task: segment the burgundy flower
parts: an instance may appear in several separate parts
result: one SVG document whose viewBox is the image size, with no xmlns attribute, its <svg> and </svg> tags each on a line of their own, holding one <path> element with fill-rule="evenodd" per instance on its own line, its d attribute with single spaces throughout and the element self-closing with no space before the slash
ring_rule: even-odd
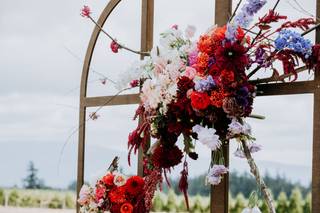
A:
<svg viewBox="0 0 320 213">
<path fill-rule="evenodd" d="M 222 69 L 235 70 L 244 70 L 247 65 L 248 65 L 249 61 L 249 59 L 246 53 L 247 51 L 245 47 L 236 42 L 232 43 L 230 42 L 226 42 L 224 46 L 218 46 L 217 50 L 215 52 L 215 56 L 217 65 Z"/>
<path fill-rule="evenodd" d="M 152 156 L 152 161 L 154 165 L 156 167 L 168 169 L 176 165 L 180 164 L 183 157 L 183 153 L 182 152 L 176 145 L 167 147 L 160 145 L 154 150 L 154 152 Z"/>
</svg>

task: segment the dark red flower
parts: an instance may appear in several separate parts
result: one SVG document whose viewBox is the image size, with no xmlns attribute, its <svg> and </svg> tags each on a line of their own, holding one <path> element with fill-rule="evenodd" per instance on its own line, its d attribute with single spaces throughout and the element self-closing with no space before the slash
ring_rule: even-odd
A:
<svg viewBox="0 0 320 213">
<path fill-rule="evenodd" d="M 234 82 L 235 78 L 234 72 L 230 70 L 223 70 L 221 73 L 220 77 L 219 75 L 219 80 L 222 85 L 224 86 L 228 85 L 233 82 Z"/>
<path fill-rule="evenodd" d="M 154 165 L 156 167 L 168 169 L 176 165 L 180 164 L 183 157 L 183 153 L 182 152 L 176 145 L 167 147 L 160 145 L 154 150 L 154 152 L 152 156 L 152 161 Z"/>
<path fill-rule="evenodd" d="M 246 53 L 247 51 L 245 47 L 236 42 L 232 43 L 230 42 L 226 42 L 225 45 L 218 46 L 215 52 L 215 57 L 217 65 L 220 69 L 237 70 L 244 70 L 247 65 L 248 65 L 249 61 L 248 57 Z"/>
<path fill-rule="evenodd" d="M 191 94 L 190 99 L 191 97 L 191 104 L 193 108 L 199 110 L 203 110 L 207 108 L 210 104 L 210 98 L 207 93 L 203 93 L 194 91 Z"/>
<path fill-rule="evenodd" d="M 133 176 L 129 178 L 126 183 L 125 186 L 127 193 L 133 196 L 136 196 L 142 193 L 143 191 L 144 183 L 145 183 L 143 178 L 139 176 Z"/>
<path fill-rule="evenodd" d="M 186 94 L 188 90 L 193 88 L 195 84 L 192 79 L 189 78 L 185 76 L 182 76 L 179 80 L 177 84 L 178 86 L 178 93 L 181 94 Z"/>
</svg>

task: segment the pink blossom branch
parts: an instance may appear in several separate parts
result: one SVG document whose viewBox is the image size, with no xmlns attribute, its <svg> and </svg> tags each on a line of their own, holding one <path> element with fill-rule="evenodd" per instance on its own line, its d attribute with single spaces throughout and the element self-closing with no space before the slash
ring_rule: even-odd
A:
<svg viewBox="0 0 320 213">
<path fill-rule="evenodd" d="M 108 38 L 114 42 L 119 45 L 119 48 L 124 49 L 130 52 L 144 56 L 148 56 L 151 54 L 148 52 L 143 52 L 135 50 L 132 49 L 128 47 L 117 42 L 117 40 L 104 30 L 90 15 L 86 16 L 100 29 L 100 31 L 104 33 Z"/>
</svg>

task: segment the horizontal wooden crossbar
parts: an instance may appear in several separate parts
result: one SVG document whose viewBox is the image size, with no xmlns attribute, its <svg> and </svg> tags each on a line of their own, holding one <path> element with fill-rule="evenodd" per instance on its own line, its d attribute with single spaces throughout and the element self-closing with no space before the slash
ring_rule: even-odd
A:
<svg viewBox="0 0 320 213">
<path fill-rule="evenodd" d="M 281 83 L 277 83 L 263 84 L 257 85 L 257 95 L 260 96 L 280 95 L 284 95 L 299 94 L 313 93 L 318 86 L 319 85 L 316 85 L 315 81 L 302 81 L 300 82 Z"/>
<path fill-rule="evenodd" d="M 314 81 L 300 81 L 302 82 L 280 83 L 274 83 L 257 85 L 257 89 L 258 91 L 257 95 L 260 96 L 281 95 L 302 94 L 313 93 L 317 87 L 320 87 L 320 85 L 316 85 Z M 140 102 L 139 94 L 127 94 L 129 95 L 108 96 L 92 97 L 88 97 L 83 99 L 83 105 L 81 106 L 87 107 L 110 106 L 116 105 L 120 105 L 139 104 Z"/>
<path fill-rule="evenodd" d="M 92 97 L 88 97 L 83 99 L 83 106 L 86 107 L 108 106 L 117 105 L 118 105 L 139 104 L 140 102 L 139 94 L 128 94 L 128 95 L 108 96 Z"/>
</svg>

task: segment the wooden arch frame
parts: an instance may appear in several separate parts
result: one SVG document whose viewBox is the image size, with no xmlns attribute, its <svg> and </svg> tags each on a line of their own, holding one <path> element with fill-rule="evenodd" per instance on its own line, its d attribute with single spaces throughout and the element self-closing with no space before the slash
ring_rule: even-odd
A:
<svg viewBox="0 0 320 213">
<path fill-rule="evenodd" d="M 320 73 L 316 72 L 314 80 L 310 81 L 295 82 L 289 83 L 275 83 L 258 85 L 259 96 L 299 94 L 314 94 L 313 136 L 313 148 L 312 171 L 312 212 L 316 213 L 320 212 Z M 91 107 L 103 106 L 112 96 L 87 97 L 87 83 L 90 67 L 92 57 L 97 40 L 100 34 L 100 29 L 96 26 L 91 36 L 87 51 L 85 57 L 82 73 L 80 89 L 79 129 L 78 158 L 77 193 L 79 193 L 84 181 L 84 166 L 85 146 L 86 108 Z M 141 31 L 141 51 L 148 51 L 152 48 L 153 40 L 154 0 L 142 0 Z M 227 176 L 220 185 L 211 188 L 211 213 L 228 213 L 228 193 L 229 185 Z M 232 0 L 215 0 L 215 23 L 219 25 L 225 24 L 232 10 Z M 121 95 L 114 98 L 107 105 L 115 105 L 138 104 L 139 100 L 138 94 L 130 94 L 128 95 Z M 98 19 L 98 25 L 103 26 L 111 13 L 122 0 L 110 0 Z M 142 175 L 142 153 L 139 152 L 137 174 Z M 229 146 L 224 146 L 224 153 L 227 166 L 229 163 Z M 318 18 L 320 15 L 320 0 L 316 0 L 316 12 Z M 320 29 L 316 30 L 316 43 L 320 43 Z M 77 212 L 79 212 L 79 207 L 77 204 Z"/>
</svg>

